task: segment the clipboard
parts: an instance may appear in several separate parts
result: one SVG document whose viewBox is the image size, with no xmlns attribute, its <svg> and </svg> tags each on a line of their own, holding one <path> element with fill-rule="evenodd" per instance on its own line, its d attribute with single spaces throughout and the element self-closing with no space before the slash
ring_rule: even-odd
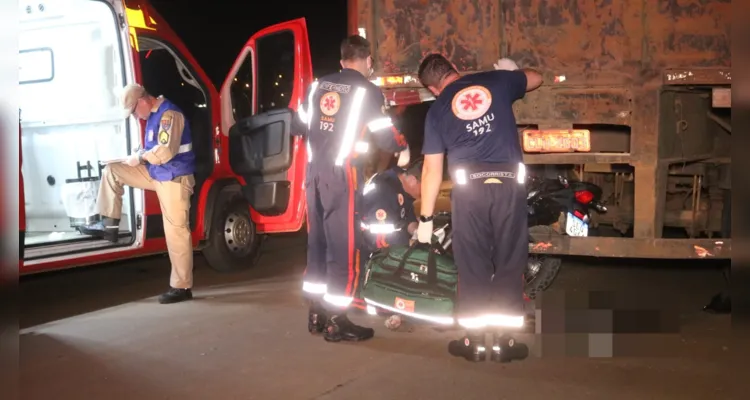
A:
<svg viewBox="0 0 750 400">
<path fill-rule="evenodd" d="M 123 158 L 118 158 L 106 160 L 100 160 L 99 163 L 103 165 L 107 165 L 115 163 L 120 163 L 124 162 L 127 158 L 128 157 L 121 157 Z"/>
</svg>

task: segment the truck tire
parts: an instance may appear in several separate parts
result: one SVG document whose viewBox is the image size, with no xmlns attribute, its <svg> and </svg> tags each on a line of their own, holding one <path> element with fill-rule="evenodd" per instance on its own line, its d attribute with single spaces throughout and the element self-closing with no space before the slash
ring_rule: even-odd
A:
<svg viewBox="0 0 750 400">
<path fill-rule="evenodd" d="M 260 247 L 263 237 L 257 233 L 255 225 L 250 216 L 249 205 L 241 195 L 232 194 L 228 196 L 220 196 L 219 200 L 213 209 L 213 215 L 211 216 L 209 237 L 207 246 L 203 250 L 203 254 L 208 262 L 210 268 L 218 272 L 234 272 L 249 269 L 256 265 L 260 254 Z"/>
</svg>

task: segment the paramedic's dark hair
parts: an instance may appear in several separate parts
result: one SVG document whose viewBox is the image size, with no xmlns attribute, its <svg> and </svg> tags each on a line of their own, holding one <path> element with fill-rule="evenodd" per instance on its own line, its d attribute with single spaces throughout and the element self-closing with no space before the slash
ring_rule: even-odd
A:
<svg viewBox="0 0 750 400">
<path fill-rule="evenodd" d="M 341 55 L 341 59 L 346 61 L 361 60 L 367 59 L 371 54 L 371 45 L 366 39 L 358 35 L 352 35 L 343 40 L 340 47 Z"/>
<path fill-rule="evenodd" d="M 423 163 L 423 159 L 419 158 L 408 165 L 404 168 L 404 174 L 414 176 L 417 180 L 421 180 L 422 175 Z"/>
<path fill-rule="evenodd" d="M 421 63 L 418 70 L 418 77 L 422 85 L 426 87 L 430 86 L 437 87 L 443 78 L 452 73 L 458 73 L 450 62 L 450 61 L 440 54 L 435 53 L 427 56 Z"/>
</svg>

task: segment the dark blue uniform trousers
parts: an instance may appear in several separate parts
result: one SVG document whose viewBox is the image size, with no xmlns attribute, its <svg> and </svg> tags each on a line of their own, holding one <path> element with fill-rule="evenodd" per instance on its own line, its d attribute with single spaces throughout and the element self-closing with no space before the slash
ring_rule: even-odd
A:
<svg viewBox="0 0 750 400">
<path fill-rule="evenodd" d="M 517 181 L 518 165 L 486 164 L 467 167 L 458 167 L 454 169 L 452 197 L 453 251 L 459 274 L 457 312 L 458 321 L 468 318 L 480 318 L 489 314 L 517 317 L 523 316 L 523 276 L 528 258 L 528 237 L 526 195 L 525 186 Z M 464 180 L 456 176 L 457 170 L 464 170 Z"/>
<path fill-rule="evenodd" d="M 360 248 L 362 237 L 359 211 L 362 199 L 360 187 L 363 177 L 360 169 L 346 165 L 342 166 L 324 165 L 309 168 L 306 186 L 308 239 L 307 262 L 304 278 L 305 283 L 326 284 L 326 290 L 323 305 L 332 310 L 340 310 L 347 307 L 341 303 L 344 299 L 352 299 L 358 296 L 360 279 Z M 352 304 L 361 308 L 364 303 L 357 299 Z"/>
</svg>

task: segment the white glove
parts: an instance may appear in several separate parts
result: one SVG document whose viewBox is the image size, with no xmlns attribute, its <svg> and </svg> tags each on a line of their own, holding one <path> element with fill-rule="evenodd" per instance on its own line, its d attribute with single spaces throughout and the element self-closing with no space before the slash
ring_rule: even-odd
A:
<svg viewBox="0 0 750 400">
<path fill-rule="evenodd" d="M 127 157 L 122 163 L 132 167 L 133 167 L 137 166 L 141 164 L 140 157 L 140 153 L 133 153 Z"/>
<path fill-rule="evenodd" d="M 408 165 L 410 160 L 410 151 L 408 145 L 404 150 L 399 153 L 397 153 L 398 156 L 397 165 L 402 168 Z"/>
<path fill-rule="evenodd" d="M 428 244 L 432 242 L 433 228 L 433 221 L 425 222 L 420 221 L 417 229 L 417 239 L 420 243 L 424 243 Z"/>
<path fill-rule="evenodd" d="M 517 70 L 519 69 L 516 63 L 512 60 L 508 58 L 503 58 L 499 60 L 498 61 L 498 62 L 493 65 L 496 71 L 497 70 L 505 70 L 512 71 Z"/>
</svg>

